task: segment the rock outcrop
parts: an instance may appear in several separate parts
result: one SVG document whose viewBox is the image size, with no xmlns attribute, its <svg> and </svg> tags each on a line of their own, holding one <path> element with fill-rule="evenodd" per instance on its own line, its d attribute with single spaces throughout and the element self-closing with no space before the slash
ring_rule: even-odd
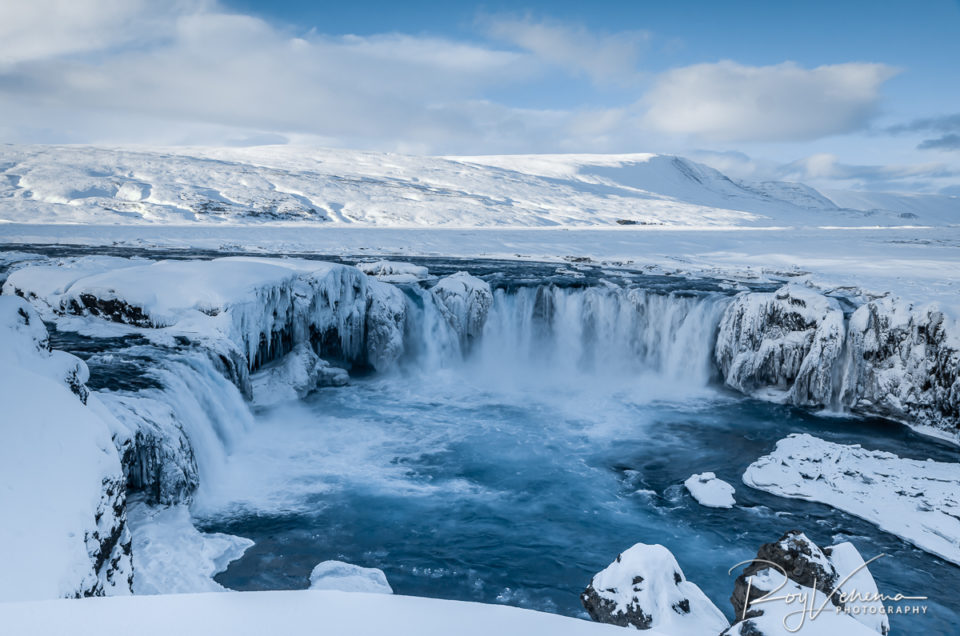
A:
<svg viewBox="0 0 960 636">
<path fill-rule="evenodd" d="M 778 540 L 761 546 L 754 561 L 747 566 L 736 580 L 731 602 L 735 613 L 735 622 L 723 636 L 771 636 L 794 633 L 804 636 L 843 634 L 888 634 L 889 622 L 883 611 L 882 602 L 876 599 L 877 586 L 858 551 L 851 543 L 843 543 L 821 549 L 802 532 L 793 529 Z M 803 614 L 802 600 L 788 602 L 781 597 L 794 593 L 794 599 L 810 598 L 809 606 L 818 609 L 826 603 L 828 608 L 820 612 Z M 766 601 L 761 597 L 776 591 L 778 599 Z"/>
<path fill-rule="evenodd" d="M 746 292 L 739 295 L 721 318 L 714 356 L 725 383 L 747 394 L 804 406 L 840 409 L 902 421 L 920 430 L 960 442 L 960 322 L 947 316 L 937 305 L 918 306 L 891 296 L 861 303 L 847 320 L 838 301 L 801 285 L 789 284 L 773 293 Z"/>
<path fill-rule="evenodd" d="M 581 602 L 594 621 L 643 630 L 653 629 L 670 634 L 716 634 L 728 627 L 729 623 L 720 611 L 703 593 L 698 586 L 686 580 L 673 555 L 663 546 L 638 543 L 618 556 L 607 568 L 595 575 L 581 596 Z"/>
<path fill-rule="evenodd" d="M 438 281 L 431 291 L 439 301 L 438 306 L 442 308 L 448 321 L 460 337 L 462 349 L 467 350 L 481 336 L 488 313 L 493 303 L 493 294 L 488 283 L 465 272 L 457 272 Z"/>
</svg>

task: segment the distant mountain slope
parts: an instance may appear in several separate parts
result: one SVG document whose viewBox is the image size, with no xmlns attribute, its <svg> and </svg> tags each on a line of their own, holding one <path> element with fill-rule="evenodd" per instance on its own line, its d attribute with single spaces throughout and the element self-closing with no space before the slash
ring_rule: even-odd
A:
<svg viewBox="0 0 960 636">
<path fill-rule="evenodd" d="M 125 149 L 66 146 L 0 146 L 0 220 L 32 223 L 289 224 L 316 224 L 403 227 L 570 227 L 636 225 L 715 228 L 745 226 L 889 225 L 904 224 L 900 202 L 891 211 L 877 210 L 872 199 L 864 212 L 856 199 L 828 198 L 805 185 L 779 182 L 751 183 L 734 181 L 712 168 L 678 157 L 658 155 L 542 155 L 471 157 L 421 157 L 382 153 L 288 147 Z M 910 221 L 948 223 L 956 200 L 943 196 L 916 204 Z"/>
</svg>

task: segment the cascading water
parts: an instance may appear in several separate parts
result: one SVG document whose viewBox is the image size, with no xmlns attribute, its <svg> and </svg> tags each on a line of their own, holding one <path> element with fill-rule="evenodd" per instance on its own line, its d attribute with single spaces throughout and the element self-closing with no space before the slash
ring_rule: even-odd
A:
<svg viewBox="0 0 960 636">
<path fill-rule="evenodd" d="M 685 572 L 723 609 L 732 584 L 725 570 L 786 530 L 801 526 L 819 544 L 852 539 L 867 557 L 880 550 L 894 557 L 870 567 L 882 589 L 925 590 L 930 576 L 947 585 L 960 585 L 955 567 L 935 562 L 869 524 L 816 504 L 779 498 L 739 485 L 744 468 L 789 433 L 807 431 L 840 443 L 862 443 L 906 456 L 944 457 L 941 447 L 902 428 L 855 420 L 824 420 L 790 407 L 746 400 L 712 388 L 717 325 L 732 296 L 717 290 L 616 286 L 597 280 L 580 285 L 499 284 L 479 339 L 465 339 L 435 291 L 418 284 L 404 285 L 403 355 L 393 372 L 354 377 L 349 386 L 321 389 L 305 400 L 251 410 L 221 365 L 197 348 L 128 347 L 111 362 L 133 361 L 148 377 L 143 386 L 97 387 L 123 422 L 146 429 L 178 425 L 196 456 L 199 487 L 192 511 L 204 529 L 249 537 L 257 543 L 216 580 L 233 589 L 303 588 L 315 564 L 331 558 L 383 569 L 397 593 L 505 603 L 582 616 L 577 596 L 591 576 L 636 541 L 664 544 L 677 555 Z M 736 509 L 706 510 L 685 494 L 680 484 L 694 472 L 712 471 L 738 488 Z M 923 628 L 949 627 L 958 619 L 957 606 L 946 603 Z M 290 348 L 284 338 L 259 357 L 256 367 Z M 177 448 L 157 449 L 142 439 L 140 448 L 156 460 Z M 895 624 L 893 629 L 910 634 L 911 624 Z M 351 321 L 351 334 L 360 333 L 359 319 Z"/>
</svg>

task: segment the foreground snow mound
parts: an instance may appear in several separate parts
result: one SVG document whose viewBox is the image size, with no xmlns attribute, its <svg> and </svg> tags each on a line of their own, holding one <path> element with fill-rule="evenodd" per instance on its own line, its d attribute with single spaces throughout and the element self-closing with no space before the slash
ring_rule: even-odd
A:
<svg viewBox="0 0 960 636">
<path fill-rule="evenodd" d="M 581 596 L 581 602 L 595 621 L 644 630 L 653 629 L 677 635 L 717 634 L 728 627 L 729 623 L 720 611 L 703 593 L 698 586 L 686 580 L 674 556 L 663 546 L 638 543 L 618 556 L 615 562 L 596 575 Z"/>
<path fill-rule="evenodd" d="M 715 354 L 726 384 L 746 393 L 777 391 L 785 400 L 799 405 L 830 406 L 833 389 L 832 367 L 842 352 L 844 339 L 843 313 L 837 301 L 801 285 L 789 284 L 773 293 L 747 293 L 739 295 L 721 319 Z"/>
<path fill-rule="evenodd" d="M 732 508 L 736 502 L 734 498 L 735 488 L 728 483 L 717 478 L 715 474 L 711 472 L 692 475 L 683 484 L 693 497 L 703 506 L 721 508 Z"/>
<path fill-rule="evenodd" d="M 438 305 L 445 308 L 448 322 L 460 336 L 462 346 L 467 347 L 482 335 L 484 325 L 493 302 L 493 294 L 488 283 L 465 272 L 457 272 L 438 281 L 431 291 L 439 301 Z"/>
<path fill-rule="evenodd" d="M 761 546 L 756 557 L 737 578 L 731 600 L 737 621 L 726 634 L 748 636 L 755 634 L 771 635 L 847 633 L 837 630 L 850 629 L 854 634 L 864 633 L 863 627 L 885 636 L 889 631 L 889 623 L 874 580 L 856 548 L 848 542 L 821 549 L 802 532 L 793 529 L 778 540 Z M 814 602 L 806 604 L 807 613 L 800 612 L 804 609 L 802 601 L 778 599 L 782 594 L 803 593 Z M 779 589 L 776 600 L 766 600 L 763 596 Z"/>
<path fill-rule="evenodd" d="M 285 401 L 293 401 L 305 397 L 318 388 L 325 386 L 343 386 L 348 382 L 349 376 L 345 370 L 334 367 L 317 356 L 309 345 L 301 343 L 280 360 L 270 364 L 251 376 L 254 404 L 265 406 Z"/>
<path fill-rule="evenodd" d="M 0 429 L 0 507 L 5 521 L 0 525 L 0 559 L 4 573 L 0 585 L 0 599 L 11 600 L 120 594 L 129 593 L 132 575 L 130 537 L 126 522 L 124 482 L 120 461 L 104 418 L 110 417 L 103 405 L 81 384 L 86 377 L 85 363 L 66 353 L 48 351 L 48 335 L 39 315 L 23 299 L 1 296 L 0 303 L 0 401 L 4 413 Z"/>
<path fill-rule="evenodd" d="M 0 603 L 0 623 L 8 633 L 38 636 L 128 636 L 134 624 L 137 636 L 160 636 L 183 635 L 226 636 L 264 634 L 300 635 L 317 634 L 360 636 L 491 636 L 521 636 L 544 635 L 556 636 L 623 635 L 623 629 L 613 626 L 507 606 L 381 594 L 349 593 L 334 591 L 303 590 L 299 591 L 246 592 L 211 594 L 184 594 L 34 603 Z M 651 636 L 678 636 L 665 633 L 647 632 Z"/>
<path fill-rule="evenodd" d="M 866 450 L 857 445 L 848 446 L 833 443 L 805 434 L 794 434 L 778 442 L 775 450 L 749 466 L 743 476 L 744 484 L 781 496 L 820 502 L 862 518 L 922 549 L 960 565 L 960 464 L 904 459 L 888 452 Z"/>
<path fill-rule="evenodd" d="M 254 542 L 248 539 L 219 533 L 211 534 L 201 533 L 194 526 L 186 506 L 152 507 L 138 501 L 130 505 L 128 511 L 129 524 L 133 539 L 134 569 L 133 591 L 138 594 L 170 594 L 225 591 L 225 589 L 213 580 L 213 576 L 226 569 L 229 563 L 241 557 Z"/>
<path fill-rule="evenodd" d="M 368 568 L 334 560 L 321 562 L 312 571 L 310 577 L 310 590 L 337 590 L 345 592 L 360 592 L 382 594 L 393 594 L 392 590 L 383 571 L 376 568 Z"/>
<path fill-rule="evenodd" d="M 936 433 L 960 443 L 960 323 L 947 317 L 937 305 L 916 306 L 898 298 L 887 297 L 864 304 L 856 310 L 849 321 L 848 347 L 841 396 L 843 403 L 860 412 L 921 423 L 923 431 Z"/>
</svg>

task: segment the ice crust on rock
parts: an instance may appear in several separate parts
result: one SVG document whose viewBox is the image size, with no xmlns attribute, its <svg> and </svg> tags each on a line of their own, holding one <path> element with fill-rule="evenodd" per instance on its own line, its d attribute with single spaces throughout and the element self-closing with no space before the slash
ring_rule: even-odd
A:
<svg viewBox="0 0 960 636">
<path fill-rule="evenodd" d="M 908 459 L 887 452 L 866 450 L 859 445 L 843 445 L 830 442 L 805 434 L 794 434 L 778 442 L 774 451 L 751 464 L 744 473 L 743 480 L 746 485 L 781 496 L 823 503 L 864 519 L 922 549 L 954 563 L 960 563 L 960 464 Z"/>
<path fill-rule="evenodd" d="M 595 575 L 581 596 L 581 601 L 593 620 L 642 630 L 653 629 L 668 634 L 717 634 L 728 627 L 729 623 L 721 612 L 696 585 L 686 580 L 674 556 L 664 546 L 638 543 L 622 553 L 606 569 Z"/>
<path fill-rule="evenodd" d="M 341 561 L 332 560 L 322 562 L 315 566 L 310 575 L 310 590 L 336 590 L 346 592 L 356 592 L 386 594 L 393 594 L 392 590 L 383 571 L 379 569 L 363 567 Z"/>
<path fill-rule="evenodd" d="M 843 350 L 844 332 L 843 313 L 837 301 L 801 285 L 789 284 L 772 293 L 747 293 L 739 295 L 721 319 L 716 348 L 716 358 L 726 384 L 746 393 L 772 389 L 783 395 L 783 399 L 799 405 L 814 406 L 830 406 L 833 386 L 832 367 Z"/>
<path fill-rule="evenodd" d="M 343 369 L 334 367 L 317 356 L 308 344 L 300 343 L 281 359 L 266 366 L 252 375 L 251 380 L 253 395 L 253 402 L 258 405 L 265 406 L 285 401 L 292 401 L 305 397 L 318 388 L 325 386 L 342 386 L 349 381 L 348 373 Z"/>
<path fill-rule="evenodd" d="M 728 483 L 717 478 L 712 471 L 693 475 L 684 482 L 685 487 L 700 504 L 707 507 L 724 508 L 732 508 L 736 502 L 734 496 L 735 488 Z"/>
<path fill-rule="evenodd" d="M 714 356 L 726 385 L 759 397 L 805 406 L 822 407 L 880 416 L 905 422 L 919 431 L 960 443 L 960 321 L 949 318 L 937 304 L 918 306 L 893 296 L 862 302 L 847 319 L 838 301 L 801 285 L 789 284 L 773 293 L 746 292 L 739 295 L 721 318 Z"/>
<path fill-rule="evenodd" d="M 482 335 L 484 325 L 493 302 L 493 294 L 488 283 L 467 273 L 462 271 L 440 279 L 431 290 L 435 297 L 439 299 L 441 307 L 445 308 L 447 320 L 460 336 L 461 342 L 464 346 L 468 346 Z"/>
</svg>

